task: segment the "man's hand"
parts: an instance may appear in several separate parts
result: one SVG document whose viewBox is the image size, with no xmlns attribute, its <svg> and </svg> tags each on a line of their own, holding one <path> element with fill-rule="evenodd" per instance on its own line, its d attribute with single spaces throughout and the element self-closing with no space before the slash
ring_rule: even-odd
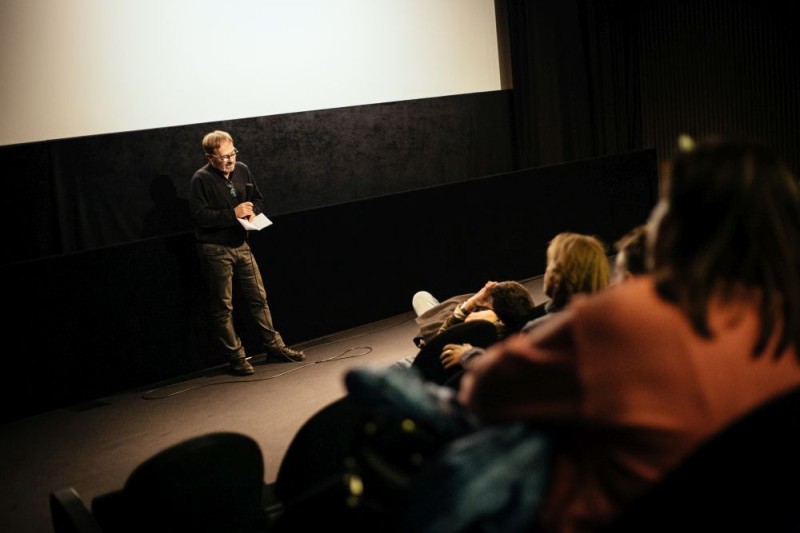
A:
<svg viewBox="0 0 800 533">
<path fill-rule="evenodd" d="M 478 307 L 491 309 L 492 300 L 491 295 L 492 288 L 497 285 L 497 281 L 488 281 L 480 290 L 469 298 L 465 303 L 465 308 L 467 311 L 471 311 Z"/>
<path fill-rule="evenodd" d="M 253 202 L 246 201 L 239 204 L 234 208 L 235 216 L 238 218 L 244 218 L 251 222 L 255 215 L 253 211 Z"/>
<path fill-rule="evenodd" d="M 472 348 L 471 344 L 466 343 L 464 344 L 449 344 L 445 345 L 440 356 L 440 360 L 443 366 L 448 369 L 455 366 L 460 365 L 460 360 L 463 353 Z"/>
</svg>

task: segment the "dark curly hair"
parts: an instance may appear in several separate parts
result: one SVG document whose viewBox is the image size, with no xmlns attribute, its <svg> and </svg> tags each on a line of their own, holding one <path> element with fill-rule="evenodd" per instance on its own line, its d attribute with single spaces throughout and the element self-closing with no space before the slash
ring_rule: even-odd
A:
<svg viewBox="0 0 800 533">
<path fill-rule="evenodd" d="M 530 293 L 526 287 L 520 283 L 515 281 L 503 281 L 498 283 L 491 289 L 492 307 L 495 313 L 505 326 L 509 332 L 519 331 L 531 317 L 534 311 L 535 305 L 534 301 Z"/>
<path fill-rule="evenodd" d="M 617 268 L 623 270 L 617 274 L 637 275 L 646 273 L 648 271 L 646 261 L 646 250 L 647 228 L 646 223 L 633 228 L 615 242 L 614 247 L 618 258 L 622 258 L 621 264 L 617 263 Z"/>
</svg>

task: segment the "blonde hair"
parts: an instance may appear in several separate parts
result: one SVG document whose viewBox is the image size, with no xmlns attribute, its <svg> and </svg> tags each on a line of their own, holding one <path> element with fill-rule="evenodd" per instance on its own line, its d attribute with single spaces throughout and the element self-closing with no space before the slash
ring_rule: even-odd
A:
<svg viewBox="0 0 800 533">
<path fill-rule="evenodd" d="M 551 298 L 554 307 L 559 309 L 565 306 L 573 295 L 579 293 L 594 293 L 608 287 L 610 279 L 610 268 L 605 246 L 599 239 L 593 236 L 574 233 L 563 233 L 556 236 L 550 243 L 548 250 L 548 263 L 545 275 L 545 293 Z"/>
<path fill-rule="evenodd" d="M 561 247 L 566 240 L 574 236 L 579 235 L 578 233 L 570 232 L 562 232 L 553 237 L 549 242 L 546 253 L 547 265 L 551 265 L 554 261 L 556 256 L 559 254 Z"/>
<path fill-rule="evenodd" d="M 205 153 L 213 155 L 222 143 L 226 141 L 233 143 L 233 137 L 228 133 L 221 130 L 215 130 L 205 135 L 202 141 L 202 146 Z"/>
</svg>

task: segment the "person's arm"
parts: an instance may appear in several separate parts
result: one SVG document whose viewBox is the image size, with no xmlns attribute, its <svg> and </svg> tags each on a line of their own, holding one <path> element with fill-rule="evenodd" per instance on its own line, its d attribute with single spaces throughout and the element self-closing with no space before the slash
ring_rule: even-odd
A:
<svg viewBox="0 0 800 533">
<path fill-rule="evenodd" d="M 448 369 L 456 366 L 461 365 L 462 354 L 472 349 L 473 349 L 472 345 L 467 343 L 462 344 L 447 344 L 444 346 L 440 356 L 440 360 L 444 368 Z"/>
<path fill-rule="evenodd" d="M 471 296 L 461 304 L 457 306 L 452 315 L 447 318 L 437 332 L 440 333 L 449 328 L 457 324 L 465 322 L 466 318 L 474 311 L 481 309 L 488 309 L 491 305 L 491 289 L 498 283 L 494 281 L 489 281 L 476 293 Z"/>
<path fill-rule="evenodd" d="M 455 325 L 465 322 L 466 318 L 470 313 L 464 309 L 464 302 L 455 308 L 452 314 L 446 318 L 438 330 L 437 334 L 441 333 Z"/>
<path fill-rule="evenodd" d="M 246 189 L 245 200 L 251 202 L 253 215 L 257 215 L 264 212 L 264 198 L 248 166 L 243 163 L 237 163 L 237 171 L 242 172 L 245 177 L 245 185 Z"/>
<path fill-rule="evenodd" d="M 491 322 L 478 320 L 457 325 L 432 337 L 413 359 L 412 366 L 416 368 L 426 380 L 441 384 L 448 377 L 457 369 L 449 369 L 444 367 L 441 360 L 441 356 L 447 345 L 459 345 L 468 343 L 474 346 L 488 346 L 497 341 L 497 333 L 496 326 Z"/>
<path fill-rule="evenodd" d="M 467 300 L 464 304 L 467 311 L 471 312 L 478 308 L 491 308 L 491 290 L 497 285 L 497 281 L 488 281 L 481 289 Z"/>
<path fill-rule="evenodd" d="M 467 367 L 475 358 L 485 354 L 485 348 L 474 346 L 468 343 L 462 344 L 448 344 L 444 346 L 440 359 L 444 368 L 451 368 L 457 366 Z"/>
<path fill-rule="evenodd" d="M 228 204 L 222 205 L 216 196 L 216 192 L 213 186 L 212 176 L 207 171 L 200 169 L 193 177 L 190 183 L 190 207 L 194 223 L 198 226 L 205 229 L 217 229 L 237 225 L 235 212 Z"/>
<path fill-rule="evenodd" d="M 519 333 L 489 347 L 484 354 L 468 365 L 461 382 L 458 399 L 485 421 L 493 421 L 552 418 L 570 418 L 578 413 L 581 391 L 575 348 L 572 337 L 570 314 L 566 311 L 542 325 L 532 334 Z"/>
<path fill-rule="evenodd" d="M 475 360 L 486 353 L 486 349 L 485 348 L 469 346 L 469 347 L 461 353 L 459 361 L 462 367 L 466 368 L 470 366 Z"/>
</svg>

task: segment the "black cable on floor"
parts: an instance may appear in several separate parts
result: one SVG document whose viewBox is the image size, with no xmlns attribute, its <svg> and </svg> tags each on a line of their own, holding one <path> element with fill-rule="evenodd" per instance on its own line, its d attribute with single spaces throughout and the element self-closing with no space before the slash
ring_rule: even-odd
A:
<svg viewBox="0 0 800 533">
<path fill-rule="evenodd" d="M 182 393 L 211 386 L 241 383 L 253 383 L 265 381 L 286 375 L 291 372 L 313 365 L 368 355 L 374 349 L 370 346 L 357 346 L 349 348 L 335 356 L 320 360 L 301 363 L 286 371 L 266 377 L 250 377 L 197 384 L 171 393 L 157 394 L 159 392 L 179 385 L 179 383 L 155 388 L 143 393 L 141 398 L 147 400 L 165 399 Z M 305 351 L 340 342 L 344 342 L 397 327 L 410 319 L 403 319 L 385 327 L 338 340 L 334 340 L 307 348 Z M 351 351 L 360 349 L 366 352 L 344 356 Z M 209 379 L 207 375 L 184 383 Z"/>
</svg>

